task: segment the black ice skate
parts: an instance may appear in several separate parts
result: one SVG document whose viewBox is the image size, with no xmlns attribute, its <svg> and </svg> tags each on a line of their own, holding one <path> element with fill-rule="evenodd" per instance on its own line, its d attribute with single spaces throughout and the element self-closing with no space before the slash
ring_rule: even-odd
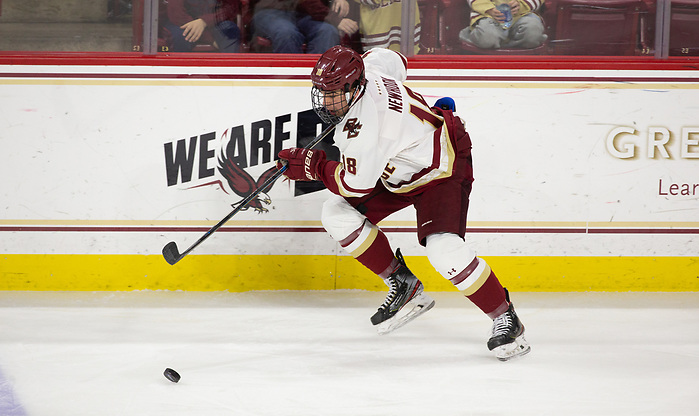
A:
<svg viewBox="0 0 699 416">
<path fill-rule="evenodd" d="M 372 325 L 378 325 L 377 330 L 379 334 L 383 335 L 398 329 L 432 308 L 436 302 L 423 291 L 423 285 L 407 267 L 399 249 L 395 252 L 400 264 L 384 281 L 389 287 L 389 291 L 385 300 L 376 313 L 371 318 Z"/>
<path fill-rule="evenodd" d="M 496 358 L 502 361 L 506 361 L 512 358 L 524 355 L 530 352 L 531 348 L 523 335 L 525 328 L 515 312 L 513 304 L 510 302 L 508 310 L 493 320 L 492 334 L 487 344 L 490 351 L 494 351 Z M 509 303 L 509 294 L 506 289 L 506 297 Z"/>
</svg>

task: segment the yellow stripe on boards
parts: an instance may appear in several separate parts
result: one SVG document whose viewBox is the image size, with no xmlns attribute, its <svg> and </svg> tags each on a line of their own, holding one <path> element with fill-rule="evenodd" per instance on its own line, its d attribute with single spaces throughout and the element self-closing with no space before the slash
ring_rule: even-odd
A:
<svg viewBox="0 0 699 416">
<path fill-rule="evenodd" d="M 504 285 L 522 291 L 566 292 L 571 291 L 659 291 L 664 292 L 699 291 L 699 257 L 542 257 L 487 257 L 486 259 L 495 273 L 500 278 Z"/>
<path fill-rule="evenodd" d="M 2 255 L 0 259 L 0 290 L 93 291 L 163 290 L 222 291 L 240 292 L 254 290 L 294 289 L 299 290 L 323 290 L 334 289 L 334 278 L 332 274 L 335 264 L 335 256 L 253 256 L 189 255 L 172 267 L 159 255 Z"/>
<path fill-rule="evenodd" d="M 603 257 L 505 256 L 482 256 L 505 287 L 513 291 L 544 292 L 625 291 L 659 291 L 664 292 L 699 291 L 699 257 Z M 350 289 L 385 290 L 385 286 L 382 281 L 371 273 L 367 273 L 359 263 L 348 257 L 338 257 L 337 289 Z M 427 291 L 456 291 L 455 287 L 434 270 L 426 257 L 406 257 L 407 266 L 424 282 Z"/>
<path fill-rule="evenodd" d="M 386 287 L 380 279 L 350 256 L 218 255 L 189 255 L 174 266 L 167 265 L 161 255 L 0 255 L 0 290 L 75 291 L 171 290 L 240 292 L 254 290 L 314 290 L 355 289 L 385 291 Z M 699 257 L 505 257 L 484 257 L 503 285 L 514 291 L 560 292 L 599 291 L 699 291 Z M 407 257 L 406 262 L 411 269 L 424 283 L 427 291 L 456 291 L 452 284 L 433 269 L 426 257 Z"/>
</svg>

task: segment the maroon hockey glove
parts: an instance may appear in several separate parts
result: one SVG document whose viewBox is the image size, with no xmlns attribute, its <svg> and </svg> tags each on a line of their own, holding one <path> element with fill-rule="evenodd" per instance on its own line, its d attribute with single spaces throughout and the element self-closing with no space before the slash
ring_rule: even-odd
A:
<svg viewBox="0 0 699 416">
<path fill-rule="evenodd" d="M 301 148 L 285 149 L 279 152 L 278 157 L 286 162 L 287 169 L 282 174 L 289 179 L 299 181 L 309 181 L 320 180 L 320 164 L 326 160 L 326 153 L 321 150 L 313 150 Z M 281 161 L 277 161 L 277 168 L 281 169 L 285 164 Z"/>
</svg>

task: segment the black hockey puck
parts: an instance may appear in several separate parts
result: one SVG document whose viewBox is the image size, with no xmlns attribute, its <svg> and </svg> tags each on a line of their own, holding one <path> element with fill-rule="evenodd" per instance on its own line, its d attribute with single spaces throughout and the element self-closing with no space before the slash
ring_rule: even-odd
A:
<svg viewBox="0 0 699 416">
<path fill-rule="evenodd" d="M 170 381 L 176 383 L 180 380 L 181 376 L 174 370 L 170 368 L 166 368 L 163 374 Z"/>
</svg>

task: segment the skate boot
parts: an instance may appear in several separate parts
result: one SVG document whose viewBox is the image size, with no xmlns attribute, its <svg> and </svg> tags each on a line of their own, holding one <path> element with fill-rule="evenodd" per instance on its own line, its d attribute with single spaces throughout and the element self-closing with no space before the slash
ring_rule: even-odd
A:
<svg viewBox="0 0 699 416">
<path fill-rule="evenodd" d="M 396 256 L 400 263 L 396 269 L 384 280 L 389 289 L 386 299 L 371 318 L 372 325 L 378 325 L 377 330 L 379 334 L 383 335 L 398 329 L 432 308 L 436 302 L 423 291 L 423 285 L 407 267 L 399 249 L 396 252 Z"/>
<path fill-rule="evenodd" d="M 489 350 L 494 351 L 495 355 L 499 360 L 504 361 L 529 353 L 531 349 L 523 334 L 525 329 L 515 312 L 513 304 L 509 300 L 509 293 L 505 290 L 509 307 L 507 311 L 497 317 L 493 321 L 492 334 L 487 344 Z"/>
</svg>

